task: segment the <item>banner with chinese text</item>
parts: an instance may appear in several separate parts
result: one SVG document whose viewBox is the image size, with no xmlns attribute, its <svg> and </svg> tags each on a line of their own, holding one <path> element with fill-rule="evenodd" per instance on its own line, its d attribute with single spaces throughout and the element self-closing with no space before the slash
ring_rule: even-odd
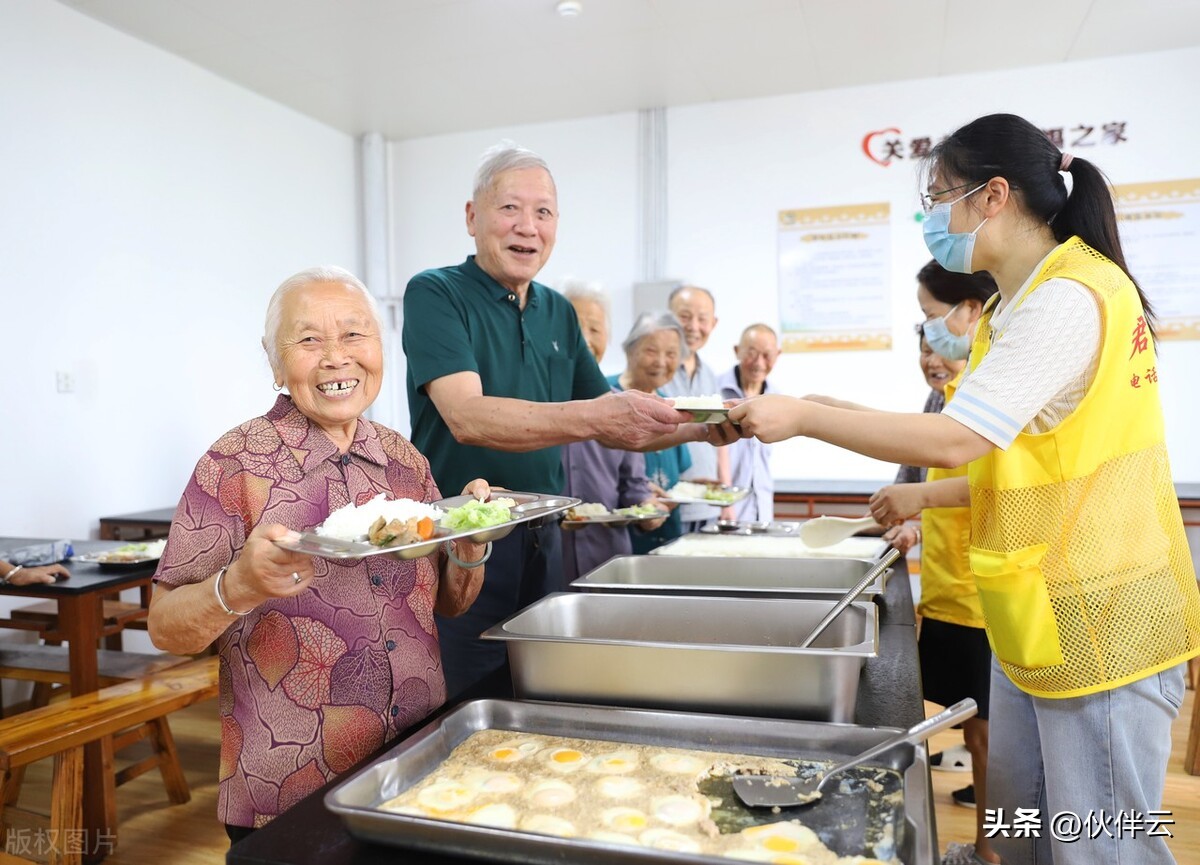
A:
<svg viewBox="0 0 1200 865">
<path fill-rule="evenodd" d="M 1196 253 L 1200 240 L 1200 177 L 1186 180 L 1126 184 L 1114 187 L 1120 236 L 1128 267 L 1150 300 L 1155 313 L 1158 338 L 1165 340 L 1200 340 L 1200 260 Z"/>
<path fill-rule="evenodd" d="M 887 202 L 780 211 L 778 229 L 779 295 L 782 350 L 789 352 L 890 349 L 892 344 L 890 269 L 890 206 Z"/>
</svg>

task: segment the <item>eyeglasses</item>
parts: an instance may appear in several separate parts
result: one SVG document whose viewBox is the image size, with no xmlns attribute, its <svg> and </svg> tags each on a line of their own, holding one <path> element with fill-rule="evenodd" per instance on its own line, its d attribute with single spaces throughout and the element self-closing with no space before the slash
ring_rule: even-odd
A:
<svg viewBox="0 0 1200 865">
<path fill-rule="evenodd" d="M 966 188 L 973 185 L 973 181 L 962 184 L 935 192 L 920 194 L 920 199 L 923 210 L 926 214 L 930 213 L 936 203 L 934 199 L 951 192 Z"/>
<path fill-rule="evenodd" d="M 755 362 L 761 358 L 766 360 L 769 363 L 774 361 L 779 356 L 779 351 L 760 352 L 756 349 L 751 348 L 740 352 L 739 358 L 750 363 Z"/>
</svg>

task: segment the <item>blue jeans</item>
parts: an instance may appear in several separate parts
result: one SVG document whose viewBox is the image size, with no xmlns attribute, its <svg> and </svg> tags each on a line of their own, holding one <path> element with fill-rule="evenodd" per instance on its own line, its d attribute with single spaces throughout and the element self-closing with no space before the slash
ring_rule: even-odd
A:
<svg viewBox="0 0 1200 865">
<path fill-rule="evenodd" d="M 1171 743 L 1171 727 L 1184 697 L 1184 664 L 1115 689 L 1079 697 L 1056 699 L 1033 697 L 1017 689 L 993 659 L 990 704 L 987 809 L 1004 809 L 1000 822 L 1011 825 L 1017 808 L 1038 810 L 1041 838 L 992 837 L 992 843 L 1006 865 L 1167 865 L 1175 861 L 1162 837 L 1149 837 L 1144 829 L 1152 819 L 1173 820 L 1172 816 L 1151 817 L 1150 812 L 1160 810 Z M 1068 812 L 1083 821 L 1077 841 L 1056 840 L 1051 831 L 1055 816 Z M 1135 834 L 1130 824 L 1120 827 L 1120 819 L 1141 815 L 1146 821 Z M 1069 815 L 1059 827 L 1059 835 L 1077 834 L 1067 825 L 1076 821 Z M 1113 821 L 1101 828 L 1100 812 Z M 1166 822 L 1161 828 L 1174 834 L 1174 826 Z"/>
<path fill-rule="evenodd" d="M 452 618 L 435 616 L 437 626 L 448 699 L 452 698 L 486 675 L 502 666 L 506 660 L 507 644 L 503 641 L 484 641 L 479 636 L 482 632 L 550 593 L 567 590 L 563 578 L 561 530 L 555 520 L 541 526 L 519 525 L 505 538 L 494 542 L 492 554 L 486 565 L 483 586 L 477 600 L 464 614 Z"/>
</svg>

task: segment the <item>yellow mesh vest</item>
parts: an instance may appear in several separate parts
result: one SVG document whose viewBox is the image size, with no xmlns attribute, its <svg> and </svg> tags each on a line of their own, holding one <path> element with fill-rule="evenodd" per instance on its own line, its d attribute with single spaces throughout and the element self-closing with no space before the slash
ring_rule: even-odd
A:
<svg viewBox="0 0 1200 865">
<path fill-rule="evenodd" d="M 1103 336 L 1096 375 L 1080 405 L 1055 428 L 1043 434 L 1021 433 L 1006 452 L 996 449 L 969 464 L 972 522 L 971 568 L 975 575 L 993 651 L 1013 683 L 1034 696 L 1067 697 L 1109 690 L 1177 664 L 1200 653 L 1200 598 L 1167 459 L 1154 351 L 1136 289 L 1120 268 L 1075 237 L 1053 251 L 1031 285 L 1030 294 L 1049 278 L 1066 277 L 1089 287 L 1099 303 Z M 970 364 L 977 367 L 993 341 L 990 308 L 977 329 Z"/>
<path fill-rule="evenodd" d="M 983 628 L 985 623 L 974 578 L 970 570 L 969 555 L 971 516 L 969 507 L 926 508 L 922 513 L 921 595 L 918 613 L 927 618 L 969 627 Z M 949 469 L 929 468 L 926 481 L 966 476 L 967 467 Z M 948 405 L 961 378 L 961 374 L 945 386 L 945 397 Z"/>
</svg>

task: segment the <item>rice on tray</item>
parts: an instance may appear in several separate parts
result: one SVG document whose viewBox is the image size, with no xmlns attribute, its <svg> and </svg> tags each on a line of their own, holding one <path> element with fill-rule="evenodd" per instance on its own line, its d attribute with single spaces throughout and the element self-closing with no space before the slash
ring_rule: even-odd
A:
<svg viewBox="0 0 1200 865">
<path fill-rule="evenodd" d="M 330 513 L 324 523 L 315 529 L 315 534 L 347 541 L 355 541 L 363 539 L 374 522 L 381 516 L 386 524 L 394 520 L 403 521 L 428 517 L 436 523 L 443 517 L 444 511 L 433 505 L 408 499 L 388 500 L 384 493 L 359 506 L 348 504 Z"/>
</svg>

